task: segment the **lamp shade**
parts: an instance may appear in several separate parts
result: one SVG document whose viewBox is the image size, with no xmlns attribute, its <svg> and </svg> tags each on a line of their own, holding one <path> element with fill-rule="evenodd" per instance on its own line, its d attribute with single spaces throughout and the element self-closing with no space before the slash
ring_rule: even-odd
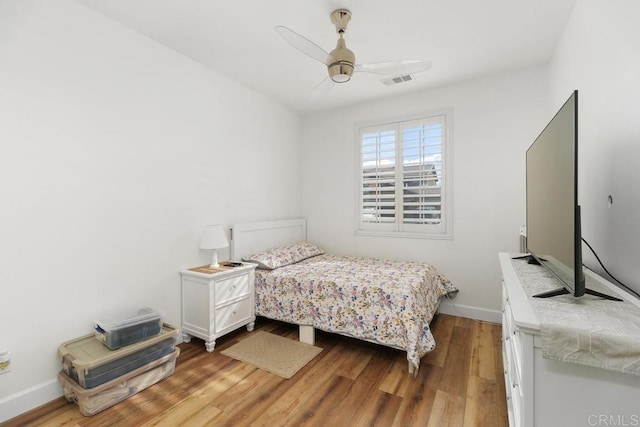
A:
<svg viewBox="0 0 640 427">
<path fill-rule="evenodd" d="M 227 247 L 229 246 L 226 236 L 223 229 L 222 225 L 207 225 L 202 232 L 202 236 L 200 244 L 200 249 L 215 249 Z"/>
</svg>

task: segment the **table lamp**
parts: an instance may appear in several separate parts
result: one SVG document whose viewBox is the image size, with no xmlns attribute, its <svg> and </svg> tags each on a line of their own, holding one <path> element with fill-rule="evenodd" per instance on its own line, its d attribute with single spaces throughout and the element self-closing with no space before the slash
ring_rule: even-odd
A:
<svg viewBox="0 0 640 427">
<path fill-rule="evenodd" d="M 211 268 L 216 268 L 220 267 L 217 257 L 217 248 L 224 248 L 229 246 L 226 236 L 223 229 L 222 225 L 206 225 L 203 231 L 200 246 L 201 249 L 209 249 L 213 250 Z"/>
</svg>

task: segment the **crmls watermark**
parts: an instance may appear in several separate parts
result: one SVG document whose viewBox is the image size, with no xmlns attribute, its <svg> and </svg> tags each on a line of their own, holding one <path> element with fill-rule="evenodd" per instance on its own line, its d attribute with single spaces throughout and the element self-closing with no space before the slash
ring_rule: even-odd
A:
<svg viewBox="0 0 640 427">
<path fill-rule="evenodd" d="M 630 415 L 599 414 L 593 414 L 588 416 L 588 425 L 591 426 L 621 427 L 640 426 L 640 415 L 636 414 Z"/>
</svg>

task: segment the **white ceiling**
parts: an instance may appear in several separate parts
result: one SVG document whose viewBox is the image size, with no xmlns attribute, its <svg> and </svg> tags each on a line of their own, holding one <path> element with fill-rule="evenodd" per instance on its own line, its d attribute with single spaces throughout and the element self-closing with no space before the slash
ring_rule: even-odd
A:
<svg viewBox="0 0 640 427">
<path fill-rule="evenodd" d="M 547 62 L 567 22 L 576 0 L 275 0 L 78 0 L 84 4 L 145 35 L 245 85 L 302 113 L 317 111 L 449 84 L 483 75 Z M 337 8 L 348 8 L 353 15 L 345 37 L 348 46 L 356 55 L 356 63 L 365 63 L 404 59 L 427 59 L 434 63 L 428 72 L 416 74 L 414 81 L 391 86 L 380 83 L 381 76 L 367 73 L 356 73 L 350 82 L 336 85 L 328 95 L 311 103 L 308 99 L 315 86 L 326 77 L 326 66 L 296 51 L 273 28 L 283 24 L 329 51 L 335 47 L 337 35 L 328 15 Z"/>
</svg>

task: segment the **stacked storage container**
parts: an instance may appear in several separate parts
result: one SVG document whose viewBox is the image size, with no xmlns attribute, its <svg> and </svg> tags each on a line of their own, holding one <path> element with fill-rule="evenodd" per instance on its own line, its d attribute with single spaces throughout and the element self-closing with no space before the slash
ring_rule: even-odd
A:
<svg viewBox="0 0 640 427">
<path fill-rule="evenodd" d="M 64 343 L 57 350 L 62 363 L 62 370 L 58 375 L 66 398 L 77 403 L 83 416 L 91 416 L 131 396 L 173 374 L 179 350 L 176 346 L 178 329 L 162 322 L 163 314 L 146 307 L 133 315 L 126 315 L 115 318 L 97 320 L 95 326 L 96 332 Z"/>
</svg>

